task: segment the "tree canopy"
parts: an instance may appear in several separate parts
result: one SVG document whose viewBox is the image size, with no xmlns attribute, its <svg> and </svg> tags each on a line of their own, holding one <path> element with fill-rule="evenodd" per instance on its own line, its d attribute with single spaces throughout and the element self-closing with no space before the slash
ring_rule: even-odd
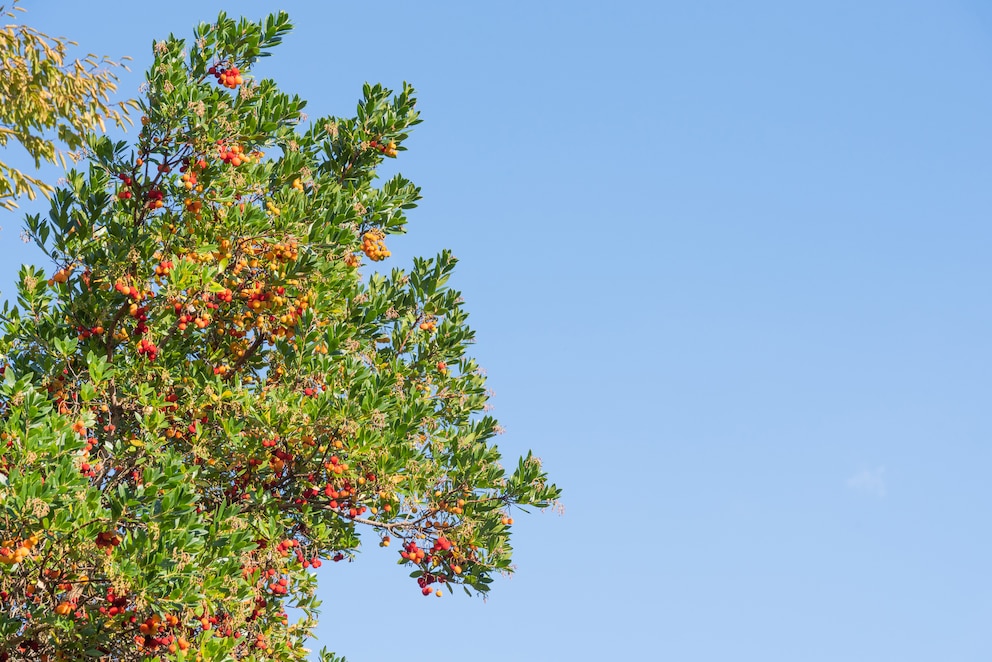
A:
<svg viewBox="0 0 992 662">
<path fill-rule="evenodd" d="M 447 251 L 383 273 L 368 269 L 389 259 L 388 236 L 404 231 L 421 191 L 400 174 L 381 182 L 375 173 L 384 160 L 401 157 L 410 129 L 420 122 L 413 89 L 365 85 L 354 116 L 303 120 L 304 101 L 252 76 L 250 66 L 277 46 L 292 26 L 283 12 L 256 23 L 225 16 L 197 27 L 190 42 L 172 37 L 156 43 L 140 108 L 142 126 L 133 144 L 86 133 L 86 169 L 68 171 L 65 185 L 53 191 L 49 214 L 27 216 L 26 231 L 53 263 L 50 268 L 22 267 L 16 301 L 2 308 L 0 408 L 0 660 L 303 660 L 316 622 L 315 566 L 353 558 L 364 538 L 394 549 L 425 597 L 462 587 L 471 593 L 486 593 L 495 575 L 511 571 L 510 534 L 516 507 L 550 505 L 560 494 L 531 453 L 505 468 L 493 442 L 500 426 L 486 411 L 485 377 L 467 351 L 473 339 L 461 295 L 447 284 L 457 260 Z"/>
</svg>

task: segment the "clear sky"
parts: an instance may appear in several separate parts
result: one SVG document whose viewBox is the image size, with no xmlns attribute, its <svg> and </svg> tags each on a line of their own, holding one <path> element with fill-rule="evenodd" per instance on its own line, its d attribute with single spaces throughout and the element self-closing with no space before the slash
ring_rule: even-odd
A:
<svg viewBox="0 0 992 662">
<path fill-rule="evenodd" d="M 255 72 L 308 99 L 311 115 L 351 114 L 366 79 L 396 88 L 406 79 L 418 88 L 423 119 L 395 166 L 424 188 L 407 237 L 391 241 L 395 265 L 449 246 L 462 260 L 453 283 L 463 291 L 479 339 L 473 351 L 488 371 L 507 456 L 535 450 L 564 491 L 564 515 L 548 512 L 516 517 L 516 575 L 498 581 L 488 602 L 459 595 L 428 599 L 375 544 L 355 564 L 324 564 L 320 577 L 324 608 L 320 641 L 354 661 L 667 660 L 682 662 L 964 662 L 992 660 L 992 418 L 992 306 L 989 299 L 992 242 L 992 5 L 982 0 L 598 2 L 219 2 L 208 0 L 126 4 L 25 0 L 27 22 L 79 41 L 86 50 L 136 59 L 122 93 L 135 96 L 155 37 L 189 34 L 221 9 L 255 18 L 277 9 L 288 9 L 298 28 Z M 34 257 L 18 239 L 19 214 L 2 214 L 0 288 L 10 296 L 17 264 Z"/>
</svg>

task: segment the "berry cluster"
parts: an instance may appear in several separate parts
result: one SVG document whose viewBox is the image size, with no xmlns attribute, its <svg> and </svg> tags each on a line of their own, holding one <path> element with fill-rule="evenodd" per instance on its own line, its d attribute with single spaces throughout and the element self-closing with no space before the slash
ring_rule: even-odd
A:
<svg viewBox="0 0 992 662">
<path fill-rule="evenodd" d="M 288 592 L 288 588 L 289 582 L 287 577 L 281 577 L 267 587 L 270 592 L 275 595 L 286 595 Z"/>
<path fill-rule="evenodd" d="M 164 621 L 159 615 L 154 614 L 139 625 L 139 635 L 135 637 L 135 642 L 139 647 L 152 651 L 163 646 L 168 647 L 169 653 L 174 653 L 180 650 L 189 650 L 190 644 L 184 637 L 177 637 L 169 633 L 169 629 L 179 626 L 179 618 L 172 614 L 166 614 Z"/>
<path fill-rule="evenodd" d="M 129 307 L 129 314 L 136 320 L 135 333 L 136 335 L 141 336 L 148 331 L 147 320 L 147 307 L 132 303 Z"/>
<path fill-rule="evenodd" d="M 125 612 L 128 607 L 128 599 L 126 595 L 118 596 L 112 586 L 107 588 L 106 597 L 106 601 L 109 606 L 101 606 L 99 610 L 101 614 L 107 615 L 112 617 Z"/>
<path fill-rule="evenodd" d="M 73 600 L 70 600 L 59 603 L 54 609 L 54 613 L 61 616 L 66 616 L 73 612 L 76 608 L 77 603 Z"/>
<path fill-rule="evenodd" d="M 407 542 L 400 554 L 404 561 L 416 564 L 423 568 L 423 572 L 418 579 L 418 584 L 425 596 L 430 594 L 433 590 L 430 585 L 437 582 L 442 584 L 452 580 L 454 575 L 461 575 L 464 569 L 459 563 L 466 560 L 471 561 L 475 560 L 474 552 L 475 546 L 469 546 L 473 549 L 467 555 L 463 555 L 452 541 L 442 535 L 438 537 L 429 550 L 422 549 L 413 541 Z M 436 590 L 436 595 L 441 598 L 442 590 Z M 382 546 L 388 545 L 388 536 L 383 542 Z"/>
<path fill-rule="evenodd" d="M 237 167 L 243 164 L 251 162 L 251 155 L 245 153 L 243 149 L 240 145 L 234 145 L 227 147 L 222 141 L 218 141 L 218 146 L 219 158 L 225 163 Z"/>
<path fill-rule="evenodd" d="M 149 340 L 142 338 L 139 342 L 138 350 L 137 351 L 139 355 L 146 355 L 149 361 L 153 361 L 157 358 L 158 350 L 157 346 Z"/>
<path fill-rule="evenodd" d="M 280 555 L 281 556 L 285 557 L 289 556 L 289 550 L 299 547 L 300 545 L 299 541 L 294 539 L 283 539 L 277 546 L 277 550 Z"/>
<path fill-rule="evenodd" d="M 4 541 L 2 546 L 0 546 L 0 564 L 9 565 L 20 563 L 30 554 L 32 548 L 41 540 L 37 534 L 32 534 L 31 536 L 17 544 L 17 542 L 10 540 Z"/>
<path fill-rule="evenodd" d="M 102 325 L 98 324 L 90 327 L 83 326 L 81 325 L 76 327 L 77 333 L 77 338 L 80 340 L 85 340 L 93 336 L 98 336 L 103 334 L 104 328 Z"/>
<path fill-rule="evenodd" d="M 114 286 L 114 289 L 120 293 L 133 299 L 137 300 L 142 298 L 142 293 L 140 289 L 132 285 L 128 285 L 123 281 L 117 281 Z"/>
<path fill-rule="evenodd" d="M 376 228 L 364 233 L 362 240 L 362 250 L 372 261 L 380 261 L 389 257 L 391 253 L 387 248 L 384 242 L 385 235 L 382 231 Z"/>
<path fill-rule="evenodd" d="M 404 545 L 404 550 L 400 552 L 400 556 L 404 559 L 416 563 L 422 563 L 425 559 L 427 554 L 422 548 L 421 550 L 415 542 L 411 541 Z"/>
<path fill-rule="evenodd" d="M 179 331 L 184 331 L 188 328 L 188 324 L 192 323 L 199 329 L 205 329 L 213 319 L 209 315 L 199 316 L 201 315 L 186 314 L 178 315 L 177 322 L 177 327 Z"/>
<path fill-rule="evenodd" d="M 442 576 L 438 576 L 431 573 L 425 573 L 417 579 L 417 581 L 423 595 L 426 596 L 434 592 L 437 597 L 442 597 L 443 593 L 439 588 L 436 592 L 431 588 L 431 584 L 436 582 L 443 583 L 447 580 Z"/>
<path fill-rule="evenodd" d="M 265 254 L 266 258 L 281 262 L 288 262 L 298 259 L 299 253 L 299 245 L 297 240 L 290 239 L 285 241 L 275 243 L 269 248 Z M 278 216 L 279 210 L 275 207 L 274 213 Z"/>
<path fill-rule="evenodd" d="M 328 462 L 324 465 L 326 470 L 330 473 L 333 473 L 339 475 L 347 471 L 349 467 L 347 463 L 343 463 L 337 455 L 333 455 Z"/>
<path fill-rule="evenodd" d="M 163 276 L 168 276 L 174 267 L 174 263 L 170 260 L 163 260 L 156 266 L 154 271 L 156 276 L 162 277 Z"/>
<path fill-rule="evenodd" d="M 61 284 L 67 282 L 75 267 L 70 265 L 64 268 L 57 270 L 49 281 L 49 285 L 53 285 L 57 283 Z"/>
<path fill-rule="evenodd" d="M 370 147 L 379 151 L 388 157 L 395 158 L 398 153 L 398 148 L 394 140 L 384 144 L 372 139 L 369 143 Z"/>
<path fill-rule="evenodd" d="M 272 454 L 269 461 L 270 466 L 275 473 L 277 474 L 281 473 L 287 464 L 291 464 L 294 459 L 294 455 L 280 449 L 276 449 Z"/>
<path fill-rule="evenodd" d="M 208 73 L 214 76 L 220 84 L 230 89 L 235 89 L 244 82 L 239 69 L 233 66 L 226 68 L 213 66 L 208 69 Z"/>
<path fill-rule="evenodd" d="M 195 171 L 191 170 L 187 170 L 186 172 L 182 174 L 181 179 L 183 185 L 185 189 L 190 190 L 194 189 L 197 184 L 197 177 Z"/>
<path fill-rule="evenodd" d="M 117 176 L 126 187 L 131 187 L 133 183 L 132 178 L 124 173 L 121 173 Z M 125 189 L 123 189 L 118 192 L 118 198 L 122 200 L 126 200 L 133 197 L 132 191 Z"/>
<path fill-rule="evenodd" d="M 98 534 L 95 540 L 95 543 L 98 548 L 103 548 L 108 556 L 110 555 L 114 549 L 122 542 L 122 538 L 114 531 L 106 531 Z"/>
<path fill-rule="evenodd" d="M 163 202 L 164 195 L 159 189 L 150 189 L 147 194 L 147 205 L 149 209 L 161 209 L 164 205 L 164 200 Z"/>
</svg>

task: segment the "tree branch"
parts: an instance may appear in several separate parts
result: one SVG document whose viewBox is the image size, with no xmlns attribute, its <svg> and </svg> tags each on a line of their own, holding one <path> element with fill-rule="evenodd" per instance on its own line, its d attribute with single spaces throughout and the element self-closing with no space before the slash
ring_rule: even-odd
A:
<svg viewBox="0 0 992 662">
<path fill-rule="evenodd" d="M 224 380 L 230 380 L 233 376 L 254 354 L 264 342 L 266 335 L 260 331 L 252 344 L 239 359 L 235 362 L 230 371 L 227 372 L 224 376 Z"/>
</svg>

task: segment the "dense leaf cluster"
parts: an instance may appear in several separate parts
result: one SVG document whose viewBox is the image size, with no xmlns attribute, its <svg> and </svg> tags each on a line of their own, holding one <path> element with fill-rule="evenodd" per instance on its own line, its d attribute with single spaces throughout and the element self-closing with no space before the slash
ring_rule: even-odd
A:
<svg viewBox="0 0 992 662">
<path fill-rule="evenodd" d="M 118 79 L 114 69 L 122 65 L 107 58 L 89 54 L 83 60 L 69 58 L 69 48 L 74 42 L 50 36 L 23 24 L 14 24 L 0 26 L 0 147 L 17 142 L 38 166 L 43 162 L 66 164 L 65 155 L 57 148 L 60 144 L 72 150 L 83 147 L 87 133 L 97 127 L 104 128 L 106 120 L 120 126 L 129 121 L 126 112 L 132 102 L 109 103 L 108 99 L 116 89 Z M 15 198 L 22 195 L 34 198 L 38 189 L 47 194 L 53 189 L 45 182 L 0 160 L 0 207 L 11 209 L 16 207 Z M 24 11 L 15 0 L 8 10 L 0 4 L 0 18 L 18 18 L 14 10 Z"/>
</svg>

